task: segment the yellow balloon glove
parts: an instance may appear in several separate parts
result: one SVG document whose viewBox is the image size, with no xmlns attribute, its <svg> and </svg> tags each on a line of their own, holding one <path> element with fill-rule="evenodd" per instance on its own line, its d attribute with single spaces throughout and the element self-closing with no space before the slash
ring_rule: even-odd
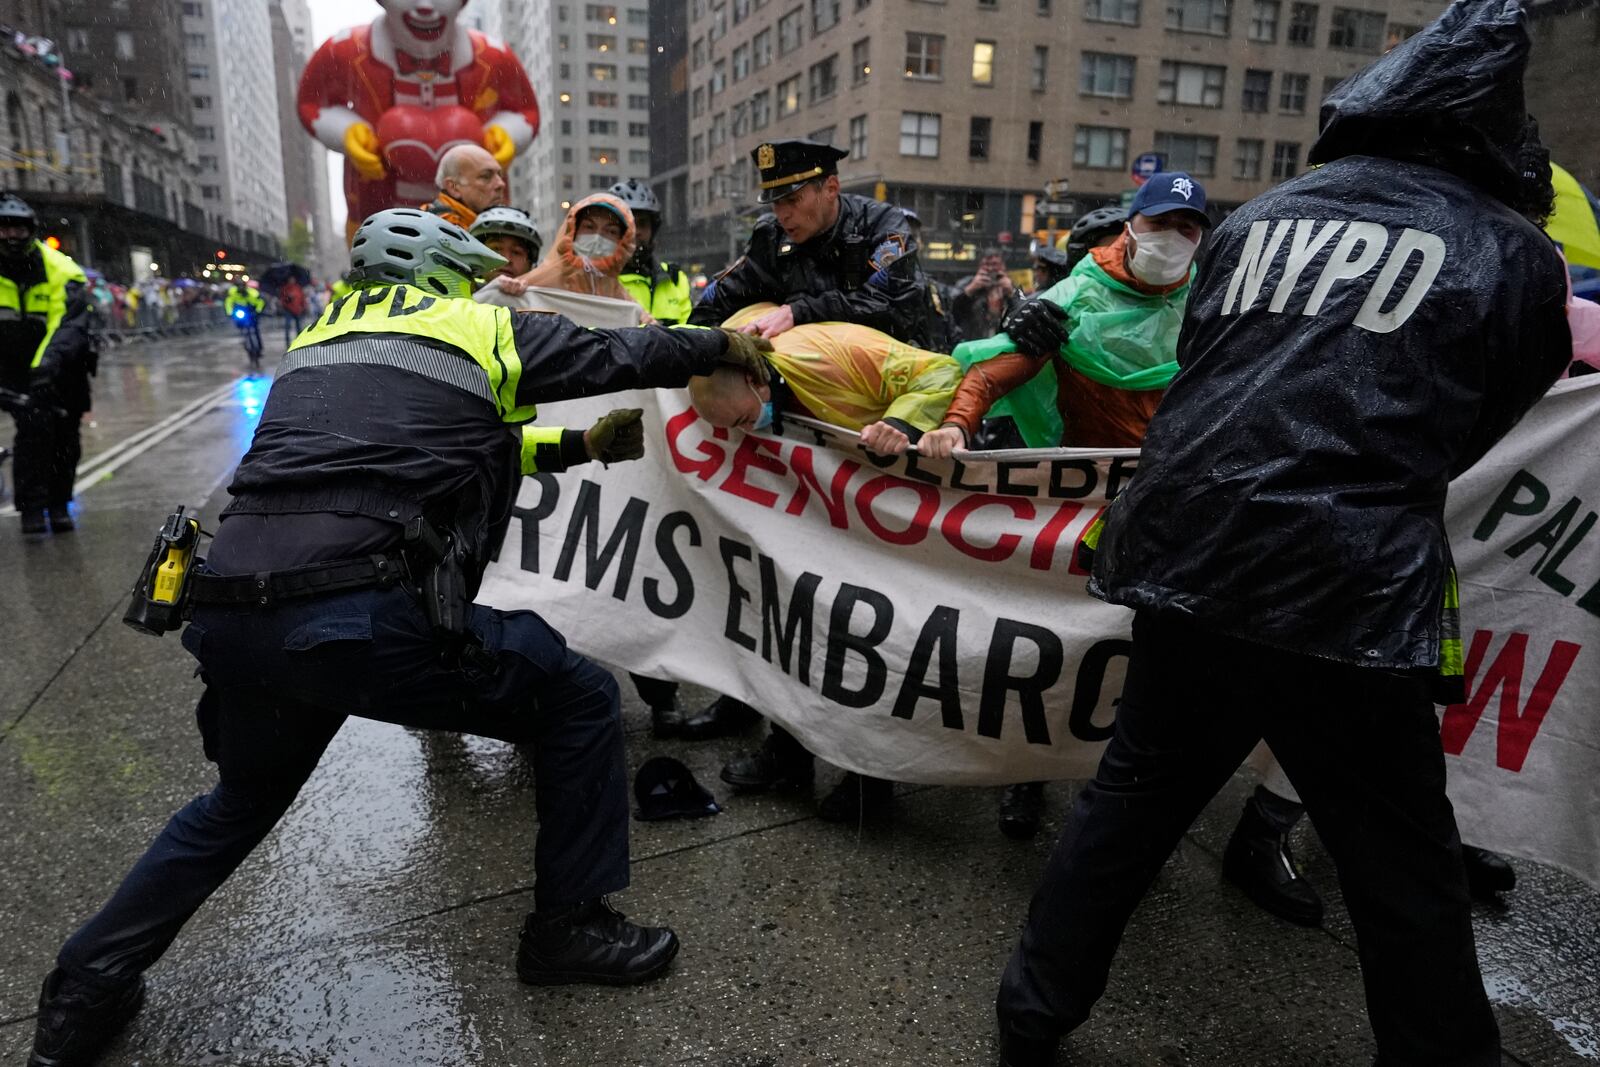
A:
<svg viewBox="0 0 1600 1067">
<path fill-rule="evenodd" d="M 485 128 L 483 136 L 483 147 L 505 168 L 509 167 L 513 160 L 516 150 L 512 137 L 502 126 L 490 125 Z"/>
<path fill-rule="evenodd" d="M 344 154 L 362 179 L 369 180 L 382 180 L 387 173 L 381 154 L 381 147 L 377 136 L 372 126 L 364 122 L 356 122 L 349 127 L 344 136 Z"/>
</svg>

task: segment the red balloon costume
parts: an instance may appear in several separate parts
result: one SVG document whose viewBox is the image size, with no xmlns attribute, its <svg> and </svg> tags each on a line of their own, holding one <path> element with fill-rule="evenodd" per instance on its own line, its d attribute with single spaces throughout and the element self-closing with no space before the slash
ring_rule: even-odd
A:
<svg viewBox="0 0 1600 1067">
<path fill-rule="evenodd" d="M 437 191 L 434 181 L 438 158 L 456 143 L 480 143 L 505 166 L 538 134 L 539 108 L 522 63 L 502 44 L 459 24 L 457 16 L 467 0 L 379 0 L 385 11 L 369 25 L 340 32 L 322 44 L 305 67 L 298 89 L 298 113 L 307 131 L 332 150 L 344 154 L 349 233 L 368 215 L 388 207 L 421 205 L 433 199 Z"/>
</svg>

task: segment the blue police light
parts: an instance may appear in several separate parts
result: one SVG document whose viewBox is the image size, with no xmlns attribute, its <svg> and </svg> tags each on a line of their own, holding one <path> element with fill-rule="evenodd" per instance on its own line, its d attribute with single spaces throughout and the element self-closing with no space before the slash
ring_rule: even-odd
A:
<svg viewBox="0 0 1600 1067">
<path fill-rule="evenodd" d="M 242 308 L 236 308 L 232 315 L 237 319 L 242 320 L 246 318 L 246 311 Z"/>
</svg>

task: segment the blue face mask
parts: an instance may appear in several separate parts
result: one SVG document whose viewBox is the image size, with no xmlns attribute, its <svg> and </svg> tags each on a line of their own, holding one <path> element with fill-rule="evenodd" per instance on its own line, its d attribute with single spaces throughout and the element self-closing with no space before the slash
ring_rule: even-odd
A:
<svg viewBox="0 0 1600 1067">
<path fill-rule="evenodd" d="M 763 402 L 761 413 L 753 425 L 753 430 L 764 430 L 770 428 L 773 420 L 773 405 L 769 402 Z"/>
</svg>

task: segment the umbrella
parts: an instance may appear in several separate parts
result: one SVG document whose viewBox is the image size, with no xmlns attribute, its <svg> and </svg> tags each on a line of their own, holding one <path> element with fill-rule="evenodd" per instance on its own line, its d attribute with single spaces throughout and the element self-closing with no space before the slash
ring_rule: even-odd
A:
<svg viewBox="0 0 1600 1067">
<path fill-rule="evenodd" d="M 176 288 L 188 288 L 196 286 L 198 284 L 194 279 L 186 277 L 180 277 L 172 281 L 172 286 Z"/>
<path fill-rule="evenodd" d="M 1552 165 L 1552 182 L 1556 191 L 1555 206 L 1545 226 L 1550 237 L 1561 244 L 1568 262 L 1575 265 L 1600 268 L 1600 224 L 1597 220 L 1597 209 L 1594 199 L 1570 173 L 1558 166 Z"/>
<path fill-rule="evenodd" d="M 260 277 L 261 288 L 270 294 L 275 294 L 291 277 L 300 285 L 305 286 L 310 284 L 310 273 L 298 264 L 282 262 L 269 267 Z"/>
</svg>

